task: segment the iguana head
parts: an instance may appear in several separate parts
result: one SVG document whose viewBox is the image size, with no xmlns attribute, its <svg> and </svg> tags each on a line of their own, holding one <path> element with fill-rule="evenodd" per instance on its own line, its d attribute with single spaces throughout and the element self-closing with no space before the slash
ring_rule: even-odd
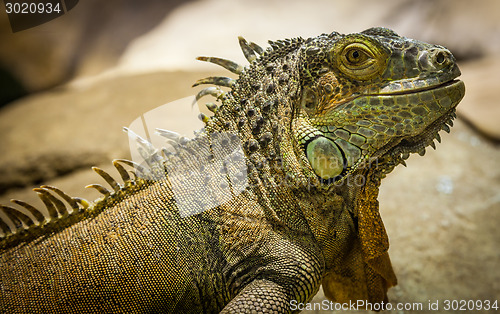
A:
<svg viewBox="0 0 500 314">
<path fill-rule="evenodd" d="M 349 35 L 332 34 L 320 36 L 305 42 L 300 51 L 300 60 L 302 87 L 295 125 L 297 140 L 302 146 L 313 170 L 320 178 L 337 180 L 353 172 L 369 159 L 376 158 L 386 165 L 385 173 L 415 152 L 423 154 L 427 145 L 434 145 L 433 140 L 439 139 L 438 130 L 450 130 L 446 124 L 454 115 L 455 108 L 463 97 L 465 91 L 464 82 L 455 80 L 460 74 L 455 59 L 448 49 L 438 45 L 433 45 L 400 36 L 386 28 L 372 28 L 362 32 Z"/>
</svg>

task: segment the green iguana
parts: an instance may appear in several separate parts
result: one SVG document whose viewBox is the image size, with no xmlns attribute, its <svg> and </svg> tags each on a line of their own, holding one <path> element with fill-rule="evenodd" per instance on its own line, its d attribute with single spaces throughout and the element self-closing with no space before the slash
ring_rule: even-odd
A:
<svg viewBox="0 0 500 314">
<path fill-rule="evenodd" d="M 450 51 L 443 47 L 405 38 L 386 28 L 372 28 L 359 33 L 345 35 L 334 32 L 307 39 L 298 38 L 271 42 L 266 50 L 240 37 L 240 45 L 250 65 L 245 67 L 221 58 L 199 57 L 238 74 L 238 78 L 210 77 L 195 83 L 217 85 L 203 90 L 197 96 L 215 95 L 221 105 L 208 104 L 212 117 L 200 114 L 206 126 L 190 140 L 168 131 L 158 131 L 169 139 L 169 149 L 155 149 L 150 143 L 137 137 L 144 160 L 142 164 L 120 159 L 113 162 L 124 183 L 119 183 L 103 170 L 94 168 L 111 186 L 111 191 L 100 185 L 91 185 L 105 195 L 93 202 L 70 196 L 55 187 L 45 186 L 35 189 L 47 209 L 40 210 L 22 201 L 13 200 L 18 206 L 1 206 L 6 218 L 0 219 L 0 228 L 3 232 L 0 244 L 0 310 L 7 313 L 57 312 L 62 313 L 102 312 L 111 313 L 291 312 L 291 303 L 309 302 L 322 284 L 326 297 L 332 301 L 366 300 L 373 303 L 387 301 L 387 289 L 397 283 L 387 251 L 389 243 L 379 212 L 377 197 L 381 179 L 413 153 L 423 154 L 442 129 L 448 131 L 457 105 L 464 96 L 464 82 L 456 80 L 460 72 Z"/>
</svg>

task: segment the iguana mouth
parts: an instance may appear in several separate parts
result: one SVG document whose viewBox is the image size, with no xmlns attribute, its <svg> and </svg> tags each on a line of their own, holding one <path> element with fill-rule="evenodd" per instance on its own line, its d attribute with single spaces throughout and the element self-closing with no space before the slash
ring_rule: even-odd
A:
<svg viewBox="0 0 500 314">
<path fill-rule="evenodd" d="M 453 79 L 455 80 L 448 81 L 437 85 L 433 85 L 424 87 L 403 90 L 392 92 L 381 93 L 372 95 L 370 96 L 390 96 L 403 95 L 414 94 L 418 93 L 423 92 L 445 88 L 452 85 L 459 84 L 461 81 L 457 79 Z"/>
<path fill-rule="evenodd" d="M 388 157 L 389 160 L 394 159 L 398 160 L 402 163 L 409 157 L 411 153 L 417 153 L 422 156 L 425 154 L 426 147 L 431 146 L 435 149 L 435 145 L 434 140 L 441 142 L 439 131 L 444 130 L 448 133 L 450 132 L 450 127 L 453 126 L 453 119 L 456 118 L 456 107 L 462 98 L 464 93 L 462 91 L 460 97 L 456 100 L 454 100 L 448 111 L 447 111 L 426 127 L 423 131 L 416 135 L 396 137 L 387 144 L 381 149 L 379 151 L 378 157 Z M 462 89 L 463 91 L 463 82 L 459 80 L 455 79 L 435 86 L 432 86 L 411 91 L 407 91 L 399 93 L 394 93 L 389 95 L 412 94 L 454 86 L 457 90 Z"/>
</svg>

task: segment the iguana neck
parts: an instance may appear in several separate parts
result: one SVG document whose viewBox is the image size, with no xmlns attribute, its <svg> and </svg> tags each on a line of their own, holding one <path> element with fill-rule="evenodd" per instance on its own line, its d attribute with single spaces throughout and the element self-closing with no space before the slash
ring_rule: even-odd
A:
<svg viewBox="0 0 500 314">
<path fill-rule="evenodd" d="M 238 135 L 248 168 L 249 181 L 259 180 L 259 184 L 277 183 L 282 182 L 285 178 L 290 179 L 294 178 L 301 174 L 302 170 L 297 159 L 296 146 L 291 128 L 291 122 L 294 117 L 293 106 L 300 92 L 300 87 L 297 83 L 300 79 L 297 66 L 298 52 L 289 47 L 283 47 L 281 50 L 289 51 L 285 58 L 279 50 L 273 52 L 281 57 L 277 60 L 271 55 L 265 54 L 242 73 L 236 81 L 231 91 L 227 93 L 222 104 L 218 109 L 214 117 L 209 120 L 205 128 L 207 136 L 212 137 L 216 133 L 226 133 Z M 284 67 L 287 71 L 281 71 Z"/>
</svg>

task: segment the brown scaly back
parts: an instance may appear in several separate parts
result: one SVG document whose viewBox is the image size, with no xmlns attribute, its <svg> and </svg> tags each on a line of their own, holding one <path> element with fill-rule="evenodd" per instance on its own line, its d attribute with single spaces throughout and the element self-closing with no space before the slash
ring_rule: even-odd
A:
<svg viewBox="0 0 500 314">
<path fill-rule="evenodd" d="M 85 188 L 93 188 L 105 196 L 93 202 L 77 197 L 71 197 L 57 187 L 46 185 L 33 189 L 43 203 L 45 208 L 39 208 L 20 200 L 14 199 L 10 201 L 19 206 L 12 206 L 0 205 L 0 209 L 5 215 L 0 217 L 0 249 L 5 249 L 22 242 L 27 242 L 42 236 L 51 234 L 59 231 L 77 222 L 96 215 L 106 208 L 106 205 L 120 198 L 125 191 L 130 192 L 141 187 L 145 180 L 137 178 L 132 179 L 123 165 L 131 166 L 135 168 L 134 174 L 147 171 L 144 167 L 128 160 L 119 159 L 112 161 L 123 181 L 121 185 L 112 176 L 100 168 L 92 167 L 110 186 L 111 190 L 99 184 L 91 184 Z"/>
</svg>

